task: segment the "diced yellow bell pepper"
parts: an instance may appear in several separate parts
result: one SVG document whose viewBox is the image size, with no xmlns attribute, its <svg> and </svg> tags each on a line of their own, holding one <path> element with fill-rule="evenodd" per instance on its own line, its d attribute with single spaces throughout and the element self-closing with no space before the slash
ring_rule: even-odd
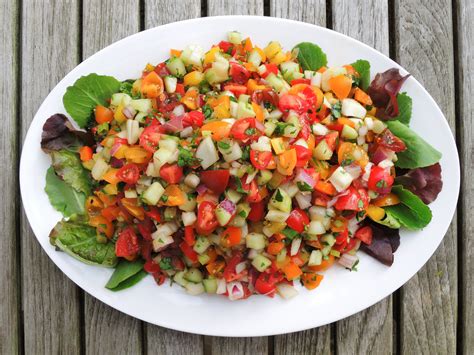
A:
<svg viewBox="0 0 474 355">
<path fill-rule="evenodd" d="M 118 191 L 117 186 L 116 184 L 108 184 L 104 186 L 103 190 L 106 194 L 111 195 L 117 195 Z"/>
<path fill-rule="evenodd" d="M 204 65 L 209 64 L 215 61 L 215 56 L 220 50 L 221 49 L 217 46 L 214 46 L 216 47 L 212 47 L 205 55 L 204 60 Z"/>
<path fill-rule="evenodd" d="M 287 59 L 287 55 L 280 51 L 270 59 L 270 63 L 278 65 L 286 61 Z"/>
<path fill-rule="evenodd" d="M 379 221 L 383 219 L 385 215 L 385 211 L 383 208 L 372 205 L 369 205 L 366 210 L 367 211 L 367 215 L 373 220 L 375 221 Z"/>
<path fill-rule="evenodd" d="M 123 113 L 124 105 L 123 103 L 120 103 L 117 107 L 114 114 L 114 118 L 117 122 L 121 123 L 127 120 L 126 116 Z"/>
<path fill-rule="evenodd" d="M 197 86 L 203 81 L 204 77 L 204 73 L 196 70 L 185 75 L 183 81 L 184 79 L 184 85 L 187 86 Z"/>
<path fill-rule="evenodd" d="M 280 52 L 281 52 L 282 48 L 279 42 L 271 41 L 264 50 L 265 55 L 270 59 L 272 58 Z"/>
<path fill-rule="evenodd" d="M 284 152 L 285 151 L 285 147 L 283 139 L 280 137 L 276 138 L 271 139 L 271 144 L 275 153 L 276 154 L 278 155 Z"/>
</svg>

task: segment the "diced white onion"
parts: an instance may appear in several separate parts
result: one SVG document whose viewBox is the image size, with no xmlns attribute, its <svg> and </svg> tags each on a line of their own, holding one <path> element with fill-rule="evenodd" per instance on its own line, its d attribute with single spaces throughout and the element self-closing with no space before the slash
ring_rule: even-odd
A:
<svg viewBox="0 0 474 355">
<path fill-rule="evenodd" d="M 128 144 L 132 145 L 136 143 L 138 140 L 140 135 L 140 131 L 139 122 L 131 119 L 128 119 L 126 123 L 126 127 L 127 137 Z"/>
<path fill-rule="evenodd" d="M 360 166 L 355 164 L 351 164 L 351 165 L 345 167 L 345 171 L 351 176 L 353 180 L 357 179 L 361 174 L 362 171 Z"/>
<path fill-rule="evenodd" d="M 193 212 L 183 212 L 182 215 L 182 221 L 184 226 L 189 226 L 193 224 L 197 219 L 196 214 Z"/>
<path fill-rule="evenodd" d="M 201 159 L 201 165 L 204 170 L 208 168 L 219 160 L 219 156 L 213 142 L 211 137 L 208 136 L 202 140 L 196 151 L 196 158 Z"/>
<path fill-rule="evenodd" d="M 193 131 L 193 127 L 191 126 L 184 128 L 180 133 L 180 137 L 183 138 L 190 137 L 192 135 Z"/>
<path fill-rule="evenodd" d="M 226 291 L 226 281 L 223 279 L 217 279 L 217 287 L 216 294 L 224 294 Z"/>
<path fill-rule="evenodd" d="M 109 166 L 102 157 L 98 157 L 91 171 L 91 174 L 94 179 L 98 181 L 102 179 L 103 175 L 106 173 L 109 168 Z"/>
<path fill-rule="evenodd" d="M 355 255 L 353 255 L 346 253 L 339 258 L 338 263 L 345 267 L 351 270 L 358 260 L 358 257 Z"/>
<path fill-rule="evenodd" d="M 298 291 L 292 286 L 288 284 L 284 283 L 281 283 L 276 286 L 277 291 L 281 297 L 282 297 L 285 299 L 290 299 L 298 295 Z"/>
<path fill-rule="evenodd" d="M 313 220 L 321 220 L 321 218 L 326 216 L 326 208 L 321 206 L 313 206 L 309 209 L 310 219 Z"/>
<path fill-rule="evenodd" d="M 245 261 L 242 262 L 236 265 L 235 270 L 237 274 L 238 274 L 245 270 L 247 266 Z"/>
<path fill-rule="evenodd" d="M 176 223 L 172 222 L 166 222 L 168 223 L 161 224 L 158 226 L 156 231 L 152 234 L 152 238 L 155 240 L 164 237 L 169 236 L 175 233 L 178 229 L 178 227 Z"/>
<path fill-rule="evenodd" d="M 372 130 L 373 128 L 373 120 L 372 118 L 367 116 L 367 117 L 364 118 L 365 125 L 366 125 L 368 130 Z"/>
<path fill-rule="evenodd" d="M 311 194 L 303 194 L 300 192 L 295 195 L 295 198 L 298 204 L 301 209 L 306 209 L 310 207 L 311 205 Z"/>
<path fill-rule="evenodd" d="M 364 168 L 364 174 L 362 176 L 362 180 L 366 182 L 368 182 L 370 175 L 372 166 L 375 165 L 371 162 L 368 162 Z"/>
<path fill-rule="evenodd" d="M 196 188 L 199 184 L 200 183 L 200 179 L 197 175 L 193 174 L 189 174 L 185 177 L 184 182 L 187 186 L 188 186 L 192 188 Z"/>
<path fill-rule="evenodd" d="M 366 115 L 367 111 L 360 103 L 353 99 L 347 98 L 342 100 L 342 103 L 341 112 L 344 116 L 351 117 L 364 118 Z"/>
<path fill-rule="evenodd" d="M 270 138 L 269 138 L 266 136 L 261 136 L 257 141 L 252 143 L 251 145 L 251 149 L 253 150 L 265 152 L 271 152 L 272 149 L 271 148 Z"/>
<path fill-rule="evenodd" d="M 339 166 L 333 173 L 329 179 L 330 183 L 331 182 L 338 192 L 340 192 L 348 188 L 352 182 L 353 180 L 352 176 L 348 173 L 345 170 L 342 166 Z"/>
<path fill-rule="evenodd" d="M 326 232 L 326 230 L 324 226 L 321 221 L 316 221 L 318 220 L 314 221 L 311 221 L 308 227 L 307 232 L 308 234 L 313 235 L 318 235 L 322 234 Z"/>
<path fill-rule="evenodd" d="M 302 238 L 294 238 L 291 244 L 290 253 L 291 256 L 293 256 L 297 254 L 300 248 L 302 242 Z"/>
<path fill-rule="evenodd" d="M 227 284 L 228 299 L 232 301 L 237 300 L 243 298 L 244 294 L 244 292 L 243 287 L 241 282 L 231 282 Z"/>
<path fill-rule="evenodd" d="M 289 217 L 289 213 L 276 210 L 269 210 L 265 218 L 267 220 L 273 222 L 278 222 L 287 221 L 285 220 Z"/>
<path fill-rule="evenodd" d="M 327 127 L 320 123 L 315 123 L 317 124 L 313 124 L 312 129 L 314 134 L 317 135 L 322 135 L 320 136 L 326 135 L 329 131 Z"/>
<path fill-rule="evenodd" d="M 391 159 L 386 159 L 384 160 L 380 162 L 379 162 L 378 166 L 385 169 L 385 168 L 389 168 L 393 166 L 394 165 Z"/>
<path fill-rule="evenodd" d="M 173 109 L 172 113 L 176 116 L 180 116 L 184 114 L 185 113 L 185 109 L 183 105 L 178 105 Z"/>
<path fill-rule="evenodd" d="M 165 236 L 158 237 L 158 238 L 153 240 L 153 249 L 156 253 L 157 252 L 163 249 L 174 242 L 173 237 L 170 235 L 163 235 Z"/>
</svg>

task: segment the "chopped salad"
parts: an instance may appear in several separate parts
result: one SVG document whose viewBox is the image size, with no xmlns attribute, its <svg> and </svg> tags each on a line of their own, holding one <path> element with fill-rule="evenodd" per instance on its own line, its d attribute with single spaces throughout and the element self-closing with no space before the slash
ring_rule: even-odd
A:
<svg viewBox="0 0 474 355">
<path fill-rule="evenodd" d="M 138 79 L 121 81 L 109 76 L 94 74 L 82 77 L 67 89 L 63 99 L 64 107 L 75 123 L 63 114 L 54 114 L 44 123 L 41 146 L 51 157 L 52 165 L 47 172 L 45 190 L 53 207 L 65 216 L 50 233 L 50 241 L 57 248 L 86 263 L 116 268 L 106 287 L 115 292 L 131 286 L 150 274 L 159 286 L 167 280 L 183 287 L 190 294 L 222 294 L 232 300 L 244 299 L 254 294 L 290 298 L 298 294 L 297 283 L 312 291 L 324 280 L 324 271 L 335 266 L 357 271 L 359 250 L 390 266 L 400 241 L 398 228 L 421 229 L 429 223 L 432 216 L 428 205 L 442 189 L 440 153 L 409 128 L 412 99 L 400 89 L 408 76 L 402 76 L 396 67 L 380 73 L 371 81 L 369 62 L 363 59 L 340 66 L 328 66 L 326 53 L 316 44 L 303 42 L 286 52 L 276 40 L 261 48 L 238 32 L 229 32 L 227 40 L 214 45 L 206 51 L 198 45 L 190 45 L 181 50 L 171 48 L 169 60 L 154 65 L 148 63 Z"/>
</svg>

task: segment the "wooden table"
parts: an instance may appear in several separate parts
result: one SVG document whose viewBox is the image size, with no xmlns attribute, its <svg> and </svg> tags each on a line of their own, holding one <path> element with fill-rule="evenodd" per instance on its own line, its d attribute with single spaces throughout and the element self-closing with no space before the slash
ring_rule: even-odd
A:
<svg viewBox="0 0 474 355">
<path fill-rule="evenodd" d="M 327 0 L 207 0 L 0 0 L 0 18 L 3 31 L 0 42 L 1 158 L 0 184 L 2 188 L 0 254 L 0 353 L 57 354 L 133 354 L 137 353 L 200 354 L 267 354 L 330 354 L 385 354 L 394 353 L 435 354 L 474 353 L 473 257 L 474 231 L 473 95 L 474 91 L 474 2 L 470 0 Z M 18 164 L 23 140 L 35 112 L 50 90 L 77 64 L 110 43 L 141 30 L 167 23 L 190 18 L 227 14 L 264 15 L 289 18 L 329 27 L 364 42 L 395 59 L 421 81 L 441 107 L 456 137 L 462 163 L 463 180 L 457 214 L 442 244 L 424 268 L 396 293 L 363 312 L 331 325 L 287 335 L 253 338 L 224 338 L 199 336 L 169 330 L 139 321 L 114 310 L 86 294 L 63 275 L 41 249 L 32 233 L 22 209 L 18 189 Z"/>
</svg>

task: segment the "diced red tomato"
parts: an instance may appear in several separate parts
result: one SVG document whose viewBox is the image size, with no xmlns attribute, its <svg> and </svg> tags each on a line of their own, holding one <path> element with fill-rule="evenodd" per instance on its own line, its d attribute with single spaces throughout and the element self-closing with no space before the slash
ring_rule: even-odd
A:
<svg viewBox="0 0 474 355">
<path fill-rule="evenodd" d="M 262 79 L 263 78 L 266 78 L 269 74 L 274 73 L 272 74 L 277 75 L 278 73 L 278 66 L 275 64 L 271 63 L 269 64 L 264 64 L 266 68 L 265 72 L 261 74 Z"/>
<path fill-rule="evenodd" d="M 251 183 L 247 185 L 249 189 L 244 189 L 249 191 L 249 192 L 246 199 L 248 203 L 257 203 L 261 201 L 264 197 L 261 193 L 262 190 L 259 190 L 257 183 L 254 178 Z"/>
<path fill-rule="evenodd" d="M 364 243 L 368 245 L 370 245 L 372 242 L 373 232 L 371 227 L 369 226 L 366 226 L 359 228 L 355 233 L 354 237 L 360 240 Z"/>
<path fill-rule="evenodd" d="M 161 222 L 161 216 L 159 210 L 156 206 L 149 206 L 149 210 L 144 212 L 146 215 L 157 222 Z"/>
<path fill-rule="evenodd" d="M 251 209 L 249 214 L 247 217 L 248 220 L 252 222 L 257 222 L 263 220 L 263 219 L 265 212 L 265 205 L 264 201 L 260 201 L 260 202 L 250 204 Z"/>
<path fill-rule="evenodd" d="M 381 194 L 386 194 L 390 192 L 392 186 L 394 181 L 394 177 L 390 173 L 389 169 L 385 169 L 378 166 L 372 166 L 368 182 L 368 188 Z"/>
<path fill-rule="evenodd" d="M 139 143 L 141 147 L 152 153 L 154 153 L 158 148 L 158 143 L 160 139 L 161 135 L 161 131 L 160 126 L 156 124 L 152 124 L 144 129 L 144 130 L 140 136 Z"/>
<path fill-rule="evenodd" d="M 305 84 L 309 85 L 311 82 L 311 80 L 309 79 L 301 78 L 299 79 L 295 79 L 290 82 L 290 85 L 293 86 L 299 84 Z"/>
<path fill-rule="evenodd" d="M 235 62 L 231 62 L 230 65 L 230 75 L 232 78 L 232 80 L 238 84 L 245 84 L 250 77 L 250 72 L 242 65 Z"/>
<path fill-rule="evenodd" d="M 141 222 L 137 224 L 137 228 L 144 240 L 151 241 L 153 240 L 151 235 L 154 230 L 156 230 L 156 229 L 153 223 L 150 218 L 146 218 Z"/>
<path fill-rule="evenodd" d="M 185 256 L 192 262 L 197 262 L 197 254 L 190 245 L 189 245 L 184 241 L 179 244 L 179 247 Z"/>
<path fill-rule="evenodd" d="M 220 49 L 224 52 L 228 54 L 232 54 L 233 48 L 234 48 L 233 44 L 227 41 L 220 41 L 218 45 Z"/>
<path fill-rule="evenodd" d="M 183 118 L 183 127 L 185 128 L 190 126 L 197 127 L 201 127 L 203 124 L 205 117 L 203 113 L 199 111 L 192 111 L 186 113 Z"/>
<path fill-rule="evenodd" d="M 369 197 L 367 191 L 364 189 L 356 189 L 352 186 L 348 188 L 348 192 L 343 196 L 339 197 L 334 206 L 338 210 L 343 210 L 362 211 L 366 209 L 369 203 Z"/>
<path fill-rule="evenodd" d="M 230 132 L 231 137 L 232 136 L 236 139 L 240 140 L 244 142 L 256 140 L 261 134 L 256 125 L 255 118 L 245 118 L 237 120 L 233 125 Z"/>
<path fill-rule="evenodd" d="M 303 146 L 299 145 L 293 145 L 289 147 L 291 148 L 289 149 L 294 148 L 296 151 L 297 156 L 297 160 L 296 167 L 301 167 L 299 168 L 305 167 L 311 157 L 311 153 L 309 149 Z"/>
<path fill-rule="evenodd" d="M 301 114 L 305 112 L 309 109 L 309 105 L 300 97 L 296 95 L 288 94 L 284 94 L 280 97 L 279 102 L 279 109 L 283 112 L 285 113 L 291 110 L 295 111 L 299 114 Z"/>
<path fill-rule="evenodd" d="M 305 229 L 306 226 L 310 224 L 310 220 L 308 216 L 305 211 L 301 210 L 303 209 L 295 208 L 290 214 L 286 221 L 287 225 L 299 233 L 302 233 Z"/>
<path fill-rule="evenodd" d="M 241 228 L 237 227 L 229 226 L 222 232 L 221 237 L 221 243 L 224 247 L 229 248 L 236 245 L 240 244 L 242 236 L 242 233 Z"/>
<path fill-rule="evenodd" d="M 267 272 L 262 272 L 258 277 L 255 283 L 255 290 L 259 293 L 263 295 L 271 296 L 275 294 L 276 288 L 277 283 L 282 281 L 283 277 L 281 274 L 277 273 Z"/>
<path fill-rule="evenodd" d="M 217 218 L 215 214 L 216 204 L 209 201 L 205 201 L 200 204 L 198 208 L 198 212 L 197 221 L 195 227 L 197 232 L 202 235 L 206 235 L 210 234 L 217 228 L 218 224 Z"/>
<path fill-rule="evenodd" d="M 229 182 L 230 174 L 229 170 L 225 169 L 221 169 L 219 170 L 208 170 L 202 171 L 200 177 L 201 181 L 204 185 L 215 193 L 220 194 L 224 192 Z"/>
<path fill-rule="evenodd" d="M 180 95 L 185 95 L 185 88 L 184 84 L 180 83 L 179 82 L 176 86 L 175 94 L 176 93 Z"/>
<path fill-rule="evenodd" d="M 225 267 L 223 274 L 224 279 L 228 282 L 234 281 L 239 276 L 236 272 L 236 267 L 242 260 L 242 255 L 239 251 L 235 251 L 233 255 L 228 261 Z"/>
<path fill-rule="evenodd" d="M 250 150 L 250 159 L 253 166 L 257 169 L 262 170 L 267 168 L 270 162 L 273 158 L 272 152 L 264 151 L 266 152 L 254 150 Z"/>
<path fill-rule="evenodd" d="M 164 164 L 160 169 L 160 177 L 170 184 L 175 184 L 179 183 L 183 175 L 183 168 L 179 166 L 176 164 Z"/>
<path fill-rule="evenodd" d="M 127 184 L 133 185 L 137 182 L 140 176 L 140 174 L 138 166 L 130 163 L 125 165 L 117 171 L 116 175 L 119 179 Z"/>
<path fill-rule="evenodd" d="M 118 237 L 115 247 L 115 252 L 118 257 L 123 257 L 129 260 L 133 260 L 136 256 L 139 251 L 140 251 L 140 247 L 137 236 L 134 231 L 132 227 L 127 227 L 121 231 Z"/>
<path fill-rule="evenodd" d="M 154 68 L 154 70 L 160 77 L 164 77 L 170 75 L 170 73 L 166 66 L 166 64 L 167 63 L 163 62 L 159 64 Z"/>
<path fill-rule="evenodd" d="M 184 230 L 184 240 L 188 245 L 193 246 L 195 243 L 195 237 L 194 228 L 191 226 L 186 226 Z"/>
<path fill-rule="evenodd" d="M 397 137 L 387 128 L 381 134 L 376 137 L 376 143 L 379 145 L 389 149 L 395 152 L 400 152 L 406 150 L 406 146 L 404 142 L 399 138 Z"/>
<path fill-rule="evenodd" d="M 338 136 L 339 138 L 339 133 L 337 132 L 330 132 L 324 136 L 324 138 L 329 148 L 333 151 L 335 150 L 337 142 Z"/>
<path fill-rule="evenodd" d="M 242 94 L 246 94 L 247 92 L 247 87 L 244 85 L 239 84 L 235 83 L 229 83 L 224 86 L 224 90 L 232 92 L 237 98 Z"/>
<path fill-rule="evenodd" d="M 155 263 L 152 259 L 149 259 L 144 265 L 144 270 L 148 273 L 149 273 L 153 274 L 158 272 L 161 270 L 159 265 Z"/>
</svg>

